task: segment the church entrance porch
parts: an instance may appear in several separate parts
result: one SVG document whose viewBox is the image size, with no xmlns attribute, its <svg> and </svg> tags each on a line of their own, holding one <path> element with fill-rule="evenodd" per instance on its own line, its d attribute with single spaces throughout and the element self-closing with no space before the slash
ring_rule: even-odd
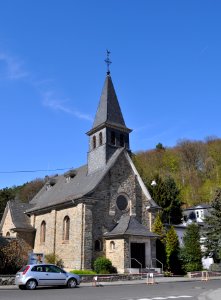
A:
<svg viewBox="0 0 221 300">
<path fill-rule="evenodd" d="M 104 233 L 104 237 L 106 240 L 106 257 L 110 259 L 112 263 L 117 269 L 120 273 L 129 272 L 129 273 L 140 272 L 144 268 L 150 268 L 152 265 L 152 258 L 155 258 L 155 241 L 157 237 L 154 233 L 148 231 L 146 227 L 137 221 L 134 216 L 122 215 L 118 223 L 111 232 Z"/>
<path fill-rule="evenodd" d="M 137 237 L 131 236 L 133 237 L 130 237 L 129 247 L 130 245 L 129 256 L 130 262 L 129 264 L 130 272 L 134 272 L 141 271 L 141 269 L 150 268 L 152 265 L 152 246 L 151 239 L 147 238 Z"/>
<path fill-rule="evenodd" d="M 131 243 L 130 247 L 131 251 L 131 268 L 144 268 L 146 267 L 145 258 L 145 243 Z"/>
</svg>

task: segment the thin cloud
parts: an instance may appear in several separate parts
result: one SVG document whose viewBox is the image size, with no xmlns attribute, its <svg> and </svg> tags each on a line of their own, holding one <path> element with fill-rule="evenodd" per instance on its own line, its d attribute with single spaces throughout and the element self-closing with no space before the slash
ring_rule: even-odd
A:
<svg viewBox="0 0 221 300">
<path fill-rule="evenodd" d="M 36 91 L 42 96 L 42 101 L 44 106 L 49 108 L 53 110 L 60 111 L 64 113 L 72 115 L 79 119 L 88 121 L 92 122 L 93 120 L 91 116 L 74 109 L 69 108 L 67 105 L 68 99 L 61 99 L 57 96 L 55 91 L 50 90 L 50 85 L 55 81 L 52 79 L 36 79 L 33 73 L 27 71 L 24 66 L 24 62 L 8 54 L 9 53 L 0 52 L 0 68 L 2 64 L 5 71 L 4 78 L 11 80 L 19 80 L 26 79 L 26 83 L 30 85 Z M 47 90 L 49 90 L 45 92 L 41 91 Z"/>
<path fill-rule="evenodd" d="M 44 93 L 43 94 L 43 105 L 52 109 L 56 111 L 60 111 L 74 116 L 78 118 L 79 119 L 81 119 L 89 121 L 93 121 L 92 117 L 90 115 L 82 113 L 76 110 L 74 110 L 70 108 L 66 105 L 67 101 L 70 101 L 67 99 L 61 100 L 56 97 L 54 92 L 52 91 L 48 91 Z"/>
<path fill-rule="evenodd" d="M 154 127 L 153 124 L 149 124 L 147 125 L 141 126 L 133 129 L 133 132 L 136 133 L 137 133 L 151 129 Z"/>
<path fill-rule="evenodd" d="M 11 80 L 16 80 L 26 78 L 29 74 L 24 68 L 24 62 L 15 58 L 16 57 L 9 56 L 8 54 L 4 53 L 0 53 L 0 63 L 2 63 L 5 65 L 6 71 L 6 77 Z"/>
</svg>

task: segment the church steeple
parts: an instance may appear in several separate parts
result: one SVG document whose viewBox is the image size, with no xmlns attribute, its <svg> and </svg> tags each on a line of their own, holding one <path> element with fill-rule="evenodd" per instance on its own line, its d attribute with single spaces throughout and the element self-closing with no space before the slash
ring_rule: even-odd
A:
<svg viewBox="0 0 221 300">
<path fill-rule="evenodd" d="M 126 127 L 124 119 L 121 110 L 115 91 L 112 81 L 111 76 L 107 74 L 102 92 L 100 100 L 93 125 L 91 131 L 94 131 L 101 127 L 105 125 L 108 126 L 113 126 L 128 132 L 132 131 Z"/>
<path fill-rule="evenodd" d="M 87 134 L 89 137 L 88 167 L 88 173 L 96 172 L 95 171 L 104 167 L 110 158 L 118 148 L 124 148 L 130 152 L 129 139 L 129 134 L 132 130 L 126 127 L 124 120 L 111 78 L 109 68 L 109 64 L 107 74 L 103 88 L 98 107 L 92 128 Z"/>
</svg>

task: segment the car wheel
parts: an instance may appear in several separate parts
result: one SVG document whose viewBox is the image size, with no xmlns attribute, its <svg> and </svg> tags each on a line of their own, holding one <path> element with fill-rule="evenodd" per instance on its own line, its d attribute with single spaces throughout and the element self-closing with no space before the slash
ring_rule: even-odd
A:
<svg viewBox="0 0 221 300">
<path fill-rule="evenodd" d="M 25 284 L 26 289 L 30 290 L 34 290 L 36 288 L 37 284 L 36 280 L 32 279 L 31 279 L 27 281 L 26 286 Z"/>
<path fill-rule="evenodd" d="M 25 285 L 20 285 L 18 286 L 20 290 L 25 290 L 26 286 L 25 288 Z"/>
<path fill-rule="evenodd" d="M 68 280 L 67 285 L 68 288 L 75 288 L 77 284 L 77 281 L 73 278 L 72 278 Z"/>
</svg>

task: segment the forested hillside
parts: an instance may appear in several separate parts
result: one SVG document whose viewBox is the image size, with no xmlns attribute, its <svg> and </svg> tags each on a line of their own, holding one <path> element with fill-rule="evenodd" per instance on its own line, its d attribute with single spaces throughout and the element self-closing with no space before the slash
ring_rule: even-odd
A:
<svg viewBox="0 0 221 300">
<path fill-rule="evenodd" d="M 45 181 L 45 179 L 37 179 L 30 182 L 28 182 L 20 186 L 16 186 L 9 188 L 4 188 L 0 190 L 0 220 L 1 220 L 5 207 L 8 201 L 11 200 L 18 198 L 20 201 L 25 202 L 29 202 L 34 196 L 42 187 Z"/>
<path fill-rule="evenodd" d="M 169 177 L 173 178 L 181 193 L 180 197 L 185 206 L 190 206 L 201 203 L 206 203 L 210 202 L 215 189 L 221 186 L 221 139 L 215 138 L 207 138 L 204 142 L 200 141 L 183 140 L 177 143 L 176 147 L 170 148 L 165 148 L 160 142 L 156 147 L 156 149 L 147 151 L 140 151 L 133 156 L 133 160 L 142 178 L 147 186 L 150 186 L 151 182 L 159 177 L 164 180 Z"/>
<path fill-rule="evenodd" d="M 214 192 L 217 187 L 221 187 L 221 139 L 215 138 L 209 138 L 205 141 L 196 141 L 186 140 L 180 141 L 174 148 L 165 148 L 160 142 L 154 150 L 141 151 L 133 155 L 133 160 L 142 178 L 149 189 L 153 197 L 160 199 L 155 199 L 162 207 L 162 203 L 171 210 L 170 203 L 165 203 L 174 199 L 173 202 L 178 200 L 186 206 L 190 206 L 201 203 L 209 203 L 212 198 Z M 45 179 L 38 179 L 20 186 L 9 188 L 0 189 L 0 220 L 7 201 L 17 197 L 22 201 L 27 202 L 31 200 L 44 184 Z M 154 188 L 150 185 L 154 179 L 159 186 L 157 193 L 158 196 L 154 195 Z M 179 217 L 178 213 L 174 214 Z"/>
</svg>

